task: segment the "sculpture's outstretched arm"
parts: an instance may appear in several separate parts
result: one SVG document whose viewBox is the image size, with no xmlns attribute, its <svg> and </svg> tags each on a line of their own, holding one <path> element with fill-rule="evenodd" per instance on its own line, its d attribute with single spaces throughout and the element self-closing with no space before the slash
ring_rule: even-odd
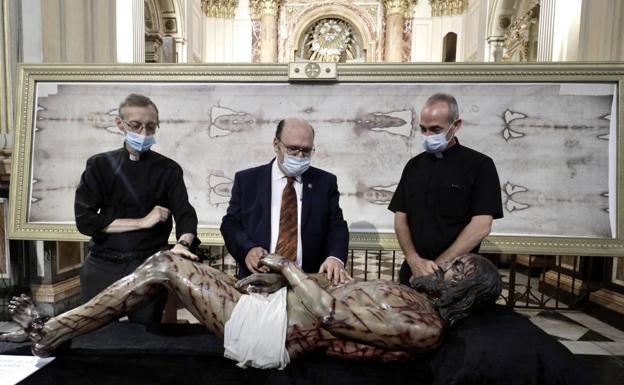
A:
<svg viewBox="0 0 624 385">
<path fill-rule="evenodd" d="M 236 282 L 235 287 L 243 293 L 272 293 L 288 285 L 288 282 L 282 274 L 270 273 L 254 273 Z M 307 274 L 308 278 L 312 280 L 323 289 L 331 285 L 331 282 L 329 281 L 324 273 L 317 273 L 315 274 Z"/>
<path fill-rule="evenodd" d="M 438 345 L 441 333 L 442 325 L 437 315 L 411 308 L 407 306 L 400 310 L 387 308 L 383 306 L 363 306 L 344 300 L 338 300 L 286 259 L 278 255 L 270 254 L 262 259 L 260 263 L 268 267 L 273 271 L 281 273 L 301 300 L 306 309 L 320 320 L 323 327 L 337 337 L 360 342 L 387 350 L 410 350 L 429 349 Z"/>
<path fill-rule="evenodd" d="M 215 334 L 222 336 L 224 326 L 241 294 L 233 287 L 235 279 L 209 267 L 166 252 L 160 252 L 151 257 L 131 274 L 114 283 L 88 302 L 56 317 L 46 320 L 40 316 L 30 298 L 23 296 L 14 298 L 11 304 L 11 313 L 14 320 L 19 324 L 34 343 L 33 354 L 44 356 L 67 340 L 94 330 L 137 308 L 161 286 L 168 286 L 192 314 Z"/>
</svg>

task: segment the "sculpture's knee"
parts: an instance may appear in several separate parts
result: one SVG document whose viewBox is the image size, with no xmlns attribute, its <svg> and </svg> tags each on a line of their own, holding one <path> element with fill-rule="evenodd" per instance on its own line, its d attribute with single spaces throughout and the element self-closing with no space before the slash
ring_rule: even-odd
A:
<svg viewBox="0 0 624 385">
<path fill-rule="evenodd" d="M 172 267 L 174 265 L 174 261 L 172 255 L 166 251 L 160 251 L 147 259 L 135 272 L 136 273 L 150 277 L 166 279 L 169 273 L 174 270 Z"/>
</svg>

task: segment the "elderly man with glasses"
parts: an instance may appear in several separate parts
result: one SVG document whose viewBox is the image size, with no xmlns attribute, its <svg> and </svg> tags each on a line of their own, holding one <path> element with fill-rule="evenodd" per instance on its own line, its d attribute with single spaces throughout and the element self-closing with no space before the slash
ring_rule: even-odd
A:
<svg viewBox="0 0 624 385">
<path fill-rule="evenodd" d="M 125 139 L 123 148 L 91 156 L 88 160 L 75 195 L 75 214 L 76 224 L 80 232 L 91 237 L 89 253 L 81 269 L 81 299 L 86 302 L 112 283 L 131 273 L 151 255 L 168 247 L 168 240 L 172 227 L 172 215 L 176 223 L 177 243 L 172 249 L 172 253 L 196 260 L 197 256 L 191 251 L 199 242 L 196 237 L 198 220 L 194 208 L 190 205 L 181 167 L 174 161 L 151 150 L 159 124 L 158 108 L 148 97 L 131 93 L 121 103 L 115 121 L 117 127 Z M 160 322 L 167 294 L 162 291 L 143 307 L 129 314 L 130 321 L 146 324 Z"/>
<path fill-rule="evenodd" d="M 276 156 L 270 163 L 236 173 L 227 214 L 223 218 L 221 230 L 226 246 L 239 265 L 238 277 L 243 278 L 251 273 L 268 272 L 268 268 L 259 266 L 260 258 L 269 253 L 279 253 L 308 273 L 324 273 L 334 284 L 343 283 L 350 279 L 345 269 L 349 239 L 347 226 L 340 207 L 336 176 L 309 165 L 314 151 L 314 129 L 307 121 L 297 118 L 288 118 L 279 122 L 272 145 Z"/>
</svg>

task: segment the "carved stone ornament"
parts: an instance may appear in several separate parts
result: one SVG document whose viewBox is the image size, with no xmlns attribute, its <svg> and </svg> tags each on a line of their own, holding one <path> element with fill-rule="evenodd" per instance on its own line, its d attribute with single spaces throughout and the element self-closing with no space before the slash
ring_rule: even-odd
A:
<svg viewBox="0 0 624 385">
<path fill-rule="evenodd" d="M 234 19 L 236 9 L 238 5 L 238 0 L 202 0 L 202 10 L 205 16 L 209 17 L 229 19 Z"/>
<path fill-rule="evenodd" d="M 250 13 L 251 19 L 255 20 L 260 19 L 263 15 L 278 16 L 281 0 L 250 0 Z"/>
<path fill-rule="evenodd" d="M 387 15 L 398 14 L 402 14 L 406 16 L 410 15 L 417 3 L 417 0 L 384 0 L 383 2 L 386 14 Z"/>
<path fill-rule="evenodd" d="M 306 38 L 305 46 L 306 56 L 309 60 L 327 62 L 343 62 L 346 60 L 352 60 L 356 55 L 356 49 L 354 45 L 353 34 L 353 29 L 348 23 L 340 19 L 326 18 L 318 21 L 311 29 Z"/>
<path fill-rule="evenodd" d="M 467 0 L 430 0 L 430 3 L 432 11 L 432 16 L 442 16 L 457 15 L 461 14 L 465 12 L 467 8 Z"/>
</svg>

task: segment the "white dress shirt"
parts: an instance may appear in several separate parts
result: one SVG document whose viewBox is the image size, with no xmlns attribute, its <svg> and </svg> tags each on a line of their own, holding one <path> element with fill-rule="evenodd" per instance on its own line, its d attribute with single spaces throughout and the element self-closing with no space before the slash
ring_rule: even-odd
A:
<svg viewBox="0 0 624 385">
<path fill-rule="evenodd" d="M 279 167 L 277 163 L 279 160 L 276 158 L 272 165 L 271 174 L 271 236 L 270 253 L 274 253 L 276 248 L 279 234 L 279 226 L 282 195 L 284 189 L 287 183 L 287 177 Z M 302 193 L 302 177 L 298 176 L 293 183 L 297 199 L 297 241 L 296 264 L 298 267 L 302 267 L 302 251 L 301 228 Z"/>
<path fill-rule="evenodd" d="M 270 253 L 274 253 L 276 248 L 279 234 L 279 225 L 282 195 L 284 188 L 287 183 L 287 177 L 277 165 L 278 159 L 276 158 L 272 165 L 271 174 L 271 236 Z M 297 211 L 298 215 L 297 224 L 298 228 L 297 235 L 297 244 L 296 263 L 298 267 L 302 267 L 302 250 L 301 227 L 302 197 L 302 177 L 298 175 L 293 183 L 297 198 Z M 332 256 L 327 257 L 334 259 L 344 265 L 344 264 L 339 258 Z"/>
</svg>

